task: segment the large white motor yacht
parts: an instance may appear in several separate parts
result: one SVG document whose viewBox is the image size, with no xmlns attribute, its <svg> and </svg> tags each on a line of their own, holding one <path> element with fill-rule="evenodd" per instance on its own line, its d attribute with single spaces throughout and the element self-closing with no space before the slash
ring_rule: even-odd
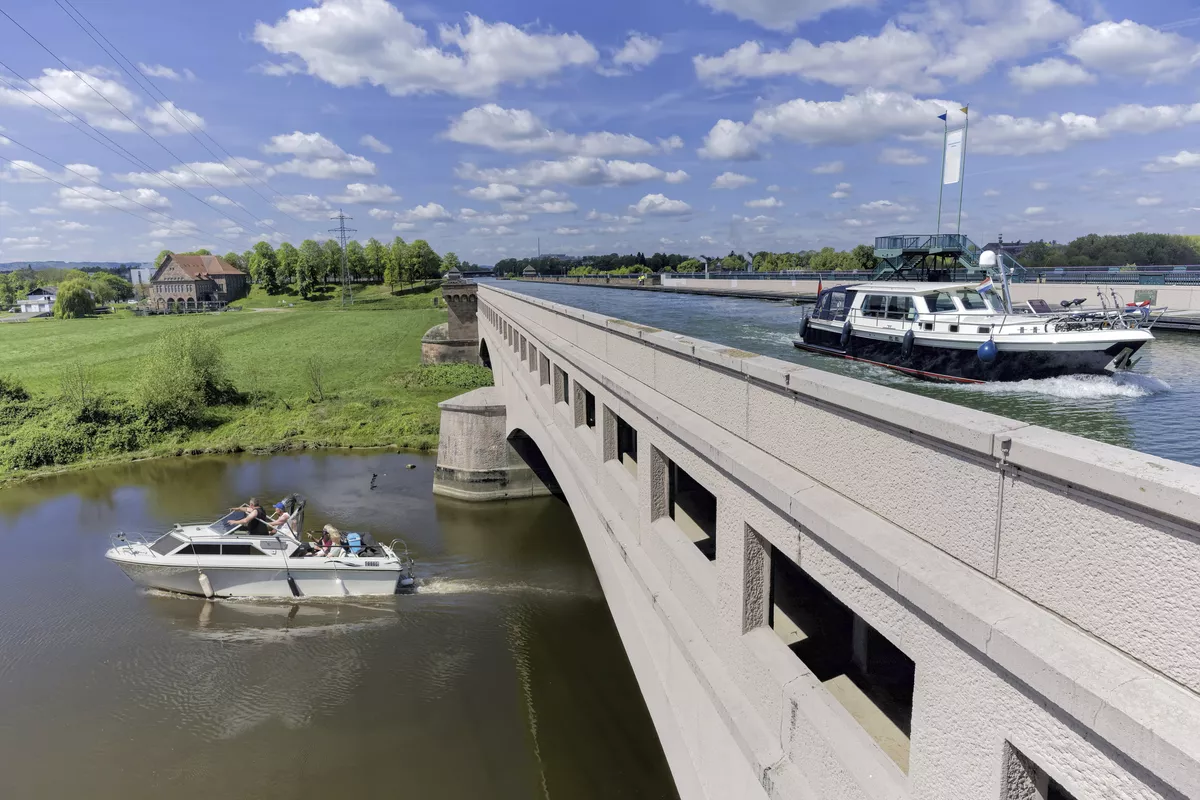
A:
<svg viewBox="0 0 1200 800">
<path fill-rule="evenodd" d="M 1113 304 L 1097 309 L 1078 308 L 1079 300 L 1056 309 L 1039 300 L 1012 305 L 991 288 L 990 277 L 982 283 L 908 283 L 881 281 L 830 288 L 820 293 L 814 307 L 802 320 L 795 347 L 817 353 L 876 364 L 929 380 L 972 383 L 1046 378 L 1075 374 L 1110 374 L 1134 366 L 1137 351 L 1155 338 L 1149 329 L 1165 309 L 1123 303 L 1112 293 Z"/>
<path fill-rule="evenodd" d="M 405 546 L 398 554 L 399 542 L 383 545 L 361 535 L 324 555 L 313 555 L 312 547 L 302 542 L 304 499 L 292 495 L 283 502 L 292 512 L 289 520 L 276 531 L 260 523 L 248 527 L 232 524 L 246 515 L 238 509 L 211 523 L 176 524 L 171 530 L 155 539 L 118 533 L 105 557 L 117 564 L 137 585 L 147 588 L 208 597 L 318 597 L 392 594 L 413 584 L 412 561 Z"/>
</svg>

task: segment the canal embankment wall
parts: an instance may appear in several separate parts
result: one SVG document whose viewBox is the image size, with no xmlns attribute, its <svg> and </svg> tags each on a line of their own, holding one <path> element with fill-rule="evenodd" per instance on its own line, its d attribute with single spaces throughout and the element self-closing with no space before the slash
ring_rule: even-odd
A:
<svg viewBox="0 0 1200 800">
<path fill-rule="evenodd" d="M 1200 469 L 876 385 L 509 292 L 497 286 L 479 287 L 479 322 L 511 433 L 527 434 L 541 450 L 577 518 L 683 797 L 905 798 L 1028 797 L 1054 780 L 1077 797 L 1200 797 L 1200 565 Z M 804 649 L 824 639 L 802 612 L 787 631 L 779 619 L 784 576 L 799 573 L 852 619 L 854 662 L 870 675 L 871 653 L 899 651 L 912 665 L 908 715 L 871 701 L 876 687 L 822 672 L 820 655 Z M 679 488 L 713 498 L 712 526 L 695 524 Z M 695 545 L 707 535 L 712 558 Z"/>
</svg>

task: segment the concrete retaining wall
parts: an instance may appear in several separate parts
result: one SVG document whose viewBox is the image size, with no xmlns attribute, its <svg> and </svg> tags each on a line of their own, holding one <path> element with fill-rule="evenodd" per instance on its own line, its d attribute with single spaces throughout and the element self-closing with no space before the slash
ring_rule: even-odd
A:
<svg viewBox="0 0 1200 800">
<path fill-rule="evenodd" d="M 480 287 L 480 324 L 512 429 L 522 428 L 543 450 L 577 517 L 684 797 L 1000 798 L 1012 747 L 1078 797 L 1200 797 L 1200 694 L 1200 469 L 882 387 L 489 287 Z M 909 768 L 904 774 L 765 624 L 761 555 L 773 545 L 917 663 Z M 717 497 L 718 558 L 710 563 L 657 508 L 663 491 L 655 465 L 666 457 L 682 467 Z M 572 405 L 555 401 L 550 373 L 528 361 L 534 350 L 596 398 L 597 425 L 589 428 Z M 638 475 L 613 460 L 604 434 L 611 413 L 638 430 Z"/>
</svg>

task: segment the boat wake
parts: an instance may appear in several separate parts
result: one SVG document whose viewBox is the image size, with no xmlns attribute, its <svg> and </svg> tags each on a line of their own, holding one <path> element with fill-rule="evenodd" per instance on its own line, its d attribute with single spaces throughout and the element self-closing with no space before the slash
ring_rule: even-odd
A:
<svg viewBox="0 0 1200 800">
<path fill-rule="evenodd" d="M 1135 399 L 1171 391 L 1171 386 L 1165 382 L 1152 376 L 1133 373 L 1124 373 L 1111 376 L 1097 375 L 1076 375 L 1042 379 L 965 385 L 954 388 L 964 391 L 995 395 L 1031 395 L 1076 400 Z"/>
<path fill-rule="evenodd" d="M 439 578 L 432 578 L 425 580 L 419 579 L 415 588 L 418 594 L 510 594 L 533 593 L 554 596 L 578 596 L 581 592 L 551 587 L 539 586 L 523 583 L 493 584 L 478 580 Z"/>
</svg>

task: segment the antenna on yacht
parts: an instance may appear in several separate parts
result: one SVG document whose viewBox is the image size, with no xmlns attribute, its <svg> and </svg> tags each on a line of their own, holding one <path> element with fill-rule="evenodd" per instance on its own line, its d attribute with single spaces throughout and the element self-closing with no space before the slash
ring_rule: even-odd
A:
<svg viewBox="0 0 1200 800">
<path fill-rule="evenodd" d="M 1001 274 L 1006 310 L 1010 314 L 1014 313 L 1011 297 L 1008 271 L 1005 267 L 1004 261 L 1003 238 L 1002 234 L 998 234 L 998 240 L 997 261 Z"/>
</svg>

